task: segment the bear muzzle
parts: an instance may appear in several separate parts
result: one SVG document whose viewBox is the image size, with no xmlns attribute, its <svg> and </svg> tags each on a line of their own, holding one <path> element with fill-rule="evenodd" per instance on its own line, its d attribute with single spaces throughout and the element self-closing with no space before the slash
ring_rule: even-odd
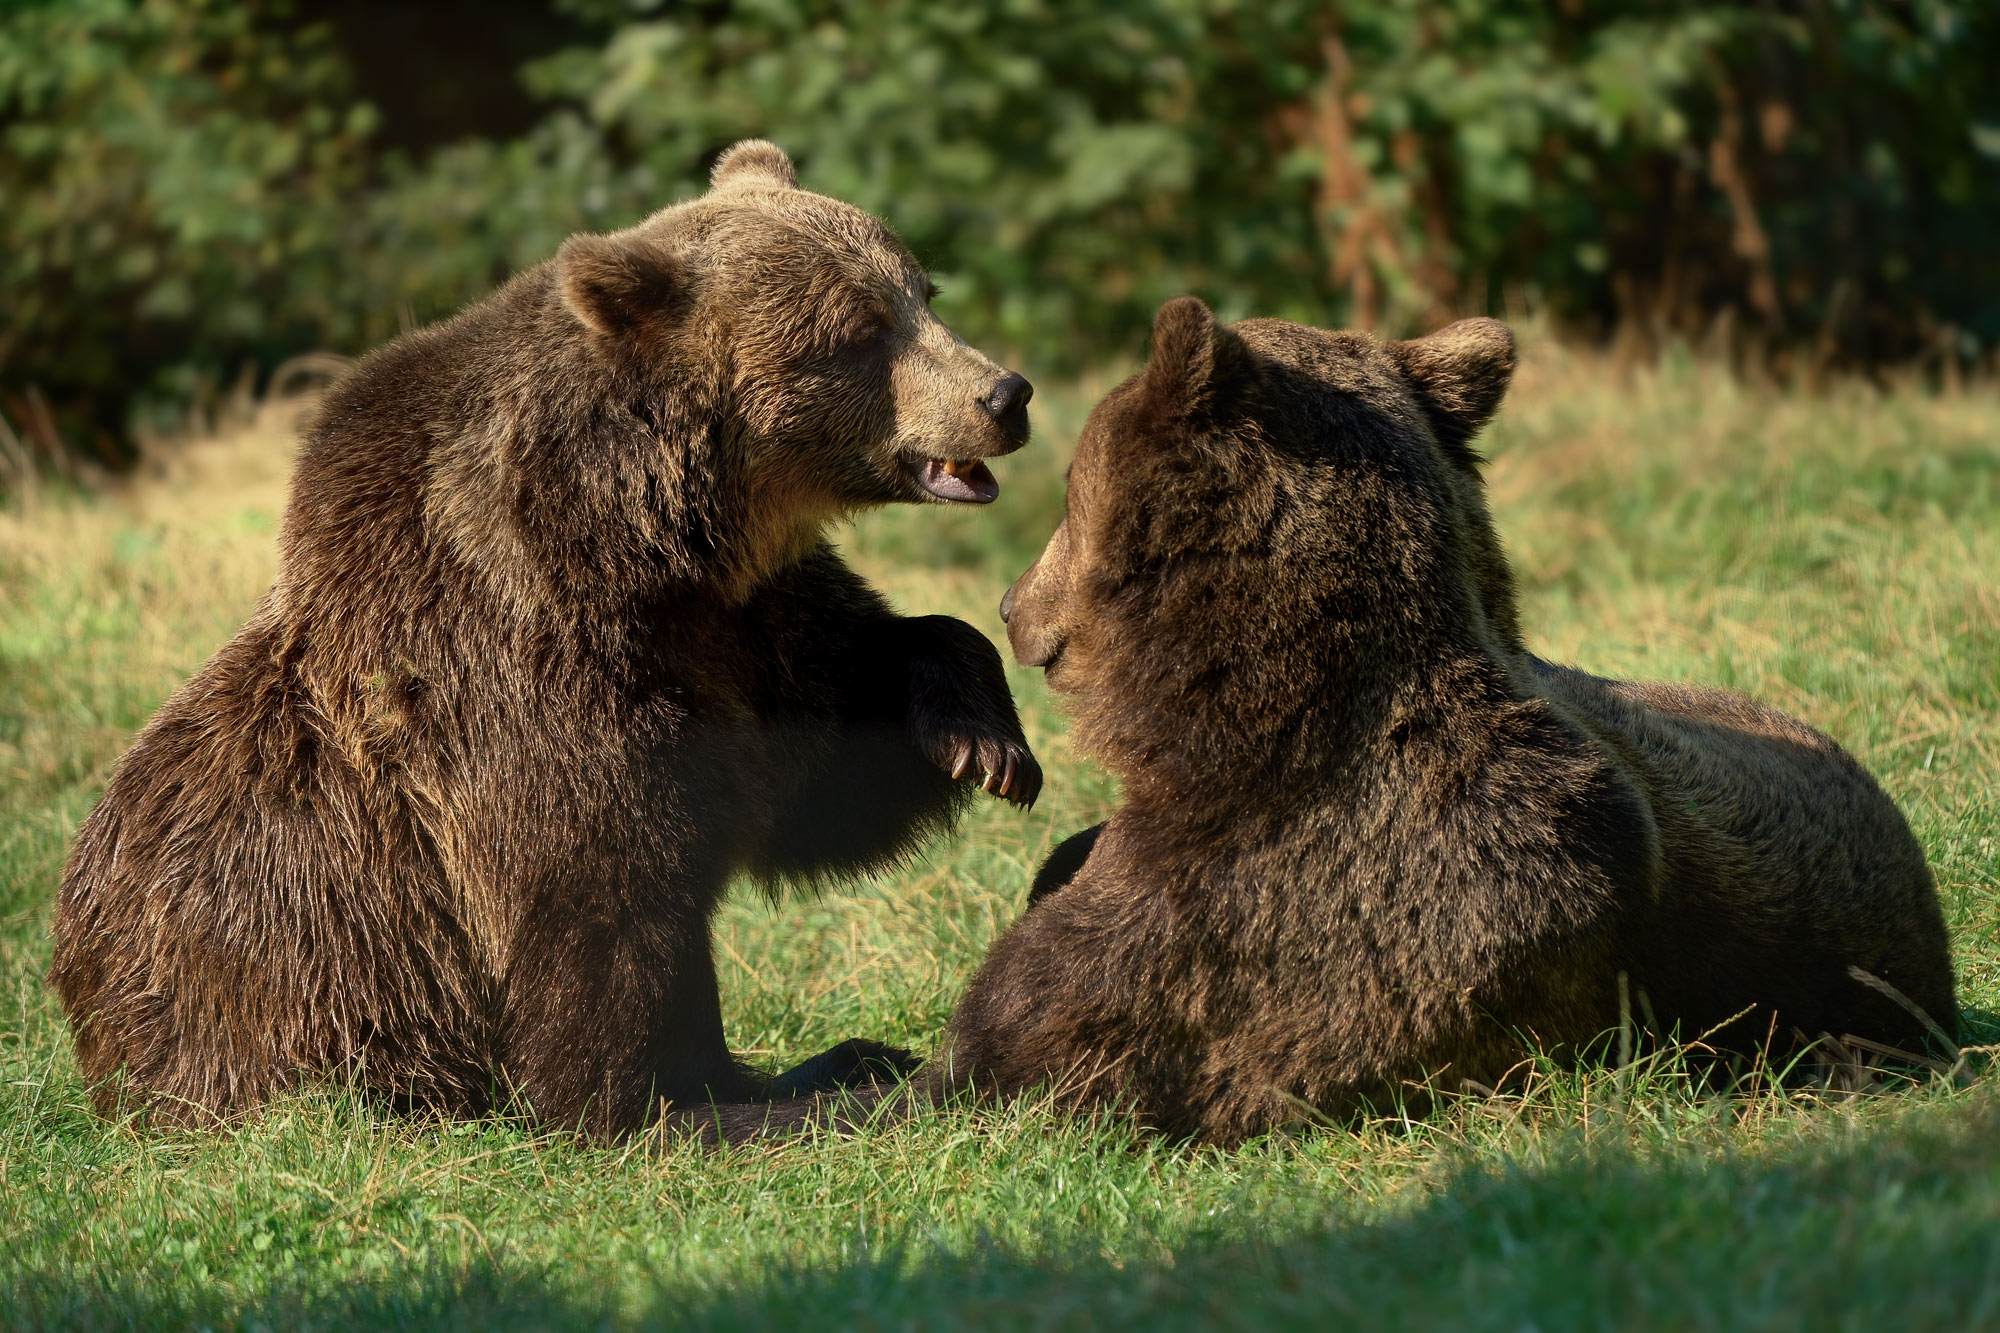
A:
<svg viewBox="0 0 2000 1333">
<path fill-rule="evenodd" d="M 1000 447 L 982 451 L 970 457 L 949 458 L 912 455 L 906 463 L 918 486 L 932 496 L 948 502 L 986 504 L 998 497 L 999 485 L 983 458 L 1008 455 L 1025 445 L 1029 436 L 1027 405 L 1033 394 L 1032 384 L 1018 372 L 1006 372 L 977 401 L 982 413 L 996 426 L 1001 437 Z"/>
</svg>

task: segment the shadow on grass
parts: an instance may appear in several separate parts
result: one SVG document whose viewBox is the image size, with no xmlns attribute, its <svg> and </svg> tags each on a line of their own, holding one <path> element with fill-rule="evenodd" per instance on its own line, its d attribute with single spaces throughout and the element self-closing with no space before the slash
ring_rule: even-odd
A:
<svg viewBox="0 0 2000 1333">
<path fill-rule="evenodd" d="M 0 1324 L 10 1328 L 403 1328 L 479 1330 L 684 1326 L 721 1329 L 832 1325 L 1283 1327 L 1337 1322 L 1412 1328 L 1979 1328 L 2000 1324 L 2000 1101 L 1987 1091 L 1949 1109 L 1897 1117 L 1899 1124 L 1758 1156 L 1734 1150 L 1647 1160 L 1624 1150 L 1557 1154 L 1543 1165 L 1467 1170 L 1412 1209 L 1259 1241 L 1190 1242 L 1169 1258 L 1119 1264 L 1095 1254 L 1037 1258 L 994 1250 L 954 1256 L 906 1246 L 833 1269 L 777 1271 L 722 1295 L 662 1287 L 634 1303 L 578 1287 L 572 1277 L 524 1264 L 419 1267 L 247 1294 L 205 1291 L 182 1275 L 94 1271 L 13 1275 L 0 1296 Z"/>
</svg>

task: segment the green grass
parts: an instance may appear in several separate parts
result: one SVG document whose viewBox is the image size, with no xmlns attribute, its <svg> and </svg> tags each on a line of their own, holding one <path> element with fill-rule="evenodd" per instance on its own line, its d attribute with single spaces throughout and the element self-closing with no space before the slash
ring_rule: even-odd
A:
<svg viewBox="0 0 2000 1333">
<path fill-rule="evenodd" d="M 1529 1071 L 1506 1098 L 1453 1100 L 1430 1117 L 1273 1138 L 1233 1153 L 1188 1149 L 1026 1105 L 940 1114 L 857 1137 L 706 1157 L 687 1149 L 597 1149 L 500 1119 L 451 1126 L 381 1115 L 335 1089 L 301 1094 L 226 1134 L 159 1139 L 90 1114 L 58 1010 L 43 986 L 53 888 L 66 844 L 134 728 L 238 623 L 269 578 L 287 435 L 270 422 L 192 449 L 118 495 L 0 512 L 0 1327 L 737 1327 L 819 1322 L 1025 1326 L 1358 1324 L 1397 1327 L 2000 1327 L 2000 1080 L 1976 1059 L 1969 1077 L 1855 1096 L 1702 1094 L 1673 1067 Z M 1800 714 L 1855 749 L 1909 814 L 1933 862 L 1954 933 L 1969 1040 L 2000 1042 L 2000 397 L 1841 388 L 1821 398 L 1750 389 L 1685 363 L 1627 376 L 1538 343 L 1488 443 L 1496 512 L 1521 577 L 1527 633 L 1541 651 L 1595 670 L 1727 684 Z M 860 1034 L 928 1047 L 982 951 L 1018 912 L 1029 874 L 1051 842 L 1110 811 L 1116 793 L 1066 742 L 1061 712 L 1029 672 L 1012 677 L 1050 783 L 1032 815 L 985 807 L 921 866 L 838 897 L 771 904 L 745 892 L 721 916 L 717 946 L 733 1043 L 775 1065 Z M 912 612 L 953 611 L 999 638 L 995 602 L 1052 524 L 1070 440 L 1097 385 L 1042 396 L 1038 444 L 1002 468 L 1003 498 L 992 511 L 871 515 L 847 539 L 855 561 Z"/>
</svg>

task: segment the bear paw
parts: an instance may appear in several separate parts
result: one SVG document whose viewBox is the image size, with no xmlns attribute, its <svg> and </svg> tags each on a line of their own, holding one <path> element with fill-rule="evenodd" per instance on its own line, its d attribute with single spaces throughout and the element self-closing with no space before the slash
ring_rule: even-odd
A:
<svg viewBox="0 0 2000 1333">
<path fill-rule="evenodd" d="M 888 1046 L 868 1039 L 850 1039 L 772 1078 L 765 1086 L 765 1096 L 772 1100 L 810 1096 L 878 1083 L 910 1078 L 923 1064 L 905 1048 Z"/>
<path fill-rule="evenodd" d="M 981 789 L 1023 808 L 1031 807 L 1038 796 L 1043 782 L 1042 769 L 1023 740 L 1006 737 L 944 736 L 941 746 L 933 748 L 941 766 L 953 779 L 975 782 Z"/>
<path fill-rule="evenodd" d="M 915 740 L 935 764 L 955 780 L 968 781 L 1019 806 L 1030 807 L 1039 794 L 1044 777 L 1023 736 L 1003 665 L 993 645 L 975 628 L 951 617 L 931 616 L 901 622 L 901 629 L 915 643 L 909 718 Z"/>
</svg>

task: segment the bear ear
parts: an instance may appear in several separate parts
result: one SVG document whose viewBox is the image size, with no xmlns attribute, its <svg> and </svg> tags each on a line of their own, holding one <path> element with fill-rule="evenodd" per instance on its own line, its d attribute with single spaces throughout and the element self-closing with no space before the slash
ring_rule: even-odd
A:
<svg viewBox="0 0 2000 1333">
<path fill-rule="evenodd" d="M 626 235 L 612 236 L 580 234 L 568 238 L 556 257 L 557 283 L 564 305 L 580 322 L 601 336 L 623 340 L 635 338 L 665 319 L 678 303 L 685 287 L 683 272 L 673 256 L 655 242 Z"/>
<path fill-rule="evenodd" d="M 798 189 L 798 181 L 794 165 L 786 153 L 774 143 L 763 139 L 744 139 L 731 146 L 718 158 L 711 171 L 711 188 L 719 189 L 729 185 L 751 183 L 790 189 Z"/>
<path fill-rule="evenodd" d="M 1427 336 L 1385 345 L 1411 385 L 1440 443 L 1452 451 L 1466 451 L 1470 440 L 1498 409 L 1516 365 L 1516 340 L 1506 324 L 1488 317 L 1461 320 Z"/>
<path fill-rule="evenodd" d="M 1160 307 L 1154 319 L 1152 352 L 1142 377 L 1148 401 L 1176 416 L 1197 415 L 1212 402 L 1217 389 L 1235 372 L 1243 351 L 1239 336 L 1219 324 L 1207 304 L 1190 295 L 1171 299 Z"/>
</svg>

